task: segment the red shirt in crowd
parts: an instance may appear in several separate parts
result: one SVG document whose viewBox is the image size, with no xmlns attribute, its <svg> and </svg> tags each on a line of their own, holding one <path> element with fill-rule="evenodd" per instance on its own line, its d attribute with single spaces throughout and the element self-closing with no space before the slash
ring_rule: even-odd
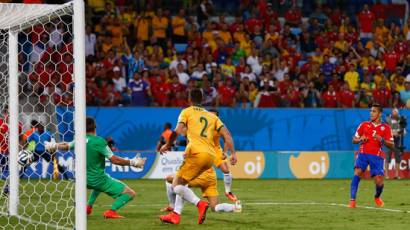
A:
<svg viewBox="0 0 410 230">
<path fill-rule="evenodd" d="M 325 91 L 322 96 L 323 100 L 323 106 L 327 108 L 336 108 L 337 106 L 338 99 L 338 95 L 336 91 L 331 92 L 329 91 Z"/>
<path fill-rule="evenodd" d="M 247 29 L 249 33 L 253 34 L 255 31 L 255 26 L 258 25 L 261 29 L 263 25 L 263 24 L 261 20 L 255 18 L 252 18 L 248 19 L 245 23 Z"/>
<path fill-rule="evenodd" d="M 151 85 L 151 91 L 153 96 L 158 104 L 158 105 L 163 106 L 167 104 L 168 102 L 168 96 L 170 92 L 170 89 L 169 84 L 165 83 L 166 82 L 162 82 L 160 83 L 156 83 Z"/>
<path fill-rule="evenodd" d="M 391 96 L 391 91 L 385 88 L 381 88 L 373 90 L 373 95 L 374 101 L 378 103 L 383 107 L 389 107 L 390 102 L 392 95 Z"/>
<path fill-rule="evenodd" d="M 352 108 L 354 103 L 355 97 L 354 93 L 352 91 L 348 90 L 344 90 L 340 92 L 339 93 L 339 101 L 342 107 L 345 108 Z"/>
<path fill-rule="evenodd" d="M 394 72 L 396 70 L 397 64 L 400 58 L 399 54 L 395 51 L 390 51 L 392 52 L 386 52 L 383 57 L 385 62 L 385 68 L 387 71 Z"/>
<path fill-rule="evenodd" d="M 363 10 L 363 11 L 359 13 L 358 18 L 359 19 L 360 31 L 366 33 L 371 33 L 373 28 L 373 24 L 376 18 L 373 12 L 369 11 L 370 10 L 366 11 Z"/>
<path fill-rule="evenodd" d="M 369 121 L 366 121 L 361 123 L 358 128 L 355 135 L 357 138 L 363 136 L 367 137 L 368 139 L 367 141 L 363 142 L 360 144 L 359 153 L 374 155 L 379 156 L 384 158 L 385 156 L 384 152 L 382 150 L 382 142 L 373 137 L 376 135 L 376 134 L 380 136 L 384 139 L 389 141 L 393 141 L 393 138 L 391 129 L 389 125 L 385 124 L 380 124 L 376 125 Z"/>
<path fill-rule="evenodd" d="M 235 87 L 222 85 L 218 88 L 218 92 L 220 96 L 220 102 L 222 106 L 232 106 L 234 101 L 233 99 L 234 99 L 236 94 L 236 90 Z"/>
<path fill-rule="evenodd" d="M 300 23 L 302 16 L 300 10 L 290 10 L 286 12 L 284 17 L 286 22 L 290 22 L 299 21 Z"/>
<path fill-rule="evenodd" d="M 285 96 L 285 100 L 289 101 L 290 107 L 300 107 L 301 105 L 301 92 L 295 89 L 293 89 L 289 91 L 288 92 Z"/>
<path fill-rule="evenodd" d="M 260 100 L 258 106 L 260 108 L 272 107 L 276 107 L 278 104 L 277 96 L 272 92 L 263 92 L 261 95 Z"/>
</svg>

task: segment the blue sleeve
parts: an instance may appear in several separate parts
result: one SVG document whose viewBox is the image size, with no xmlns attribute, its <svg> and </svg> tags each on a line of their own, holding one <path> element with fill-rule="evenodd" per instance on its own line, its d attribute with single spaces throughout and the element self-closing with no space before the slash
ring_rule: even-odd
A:
<svg viewBox="0 0 410 230">
<path fill-rule="evenodd" d="M 32 133 L 27 139 L 27 142 L 30 142 L 34 140 L 34 134 L 36 133 Z"/>
</svg>

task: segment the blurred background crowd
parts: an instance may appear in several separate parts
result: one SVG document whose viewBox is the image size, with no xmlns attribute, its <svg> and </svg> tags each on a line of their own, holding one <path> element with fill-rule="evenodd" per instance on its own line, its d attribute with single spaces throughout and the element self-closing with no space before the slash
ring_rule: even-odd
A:
<svg viewBox="0 0 410 230">
<path fill-rule="evenodd" d="M 386 107 L 410 107 L 410 59 L 409 46 L 410 34 L 407 1 L 337 0 L 318 0 L 314 1 L 300 0 L 144 0 L 136 1 L 126 0 L 87 0 L 86 50 L 87 106 L 135 106 L 182 107 L 188 104 L 187 92 L 194 87 L 200 87 L 205 95 L 205 105 L 243 108 L 260 107 L 316 107 L 343 108 L 356 107 L 367 108 L 370 103 L 377 102 Z M 28 49 L 18 57 L 22 60 L 21 71 L 26 73 L 29 85 L 33 92 L 66 104 L 72 104 L 72 48 L 71 37 L 67 30 L 69 23 L 34 28 L 19 37 L 22 50 Z M 53 55 L 55 51 L 64 55 Z"/>
</svg>

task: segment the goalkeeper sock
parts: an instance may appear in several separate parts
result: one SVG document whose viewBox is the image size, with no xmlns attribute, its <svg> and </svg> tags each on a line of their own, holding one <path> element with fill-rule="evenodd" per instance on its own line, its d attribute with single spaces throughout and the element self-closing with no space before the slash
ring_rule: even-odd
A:
<svg viewBox="0 0 410 230">
<path fill-rule="evenodd" d="M 225 191 L 226 193 L 230 193 L 231 191 L 232 178 L 232 174 L 230 172 L 226 174 L 224 174 L 224 179 Z"/>
<path fill-rule="evenodd" d="M 94 206 L 93 205 L 95 202 L 97 198 L 100 194 L 102 192 L 94 190 L 93 190 L 90 195 L 89 200 L 88 198 L 88 203 L 86 203 L 90 206 Z"/>
<path fill-rule="evenodd" d="M 222 203 L 215 206 L 215 212 L 233 212 L 234 208 L 235 210 L 235 205 L 226 203 Z"/>
<path fill-rule="evenodd" d="M 180 185 L 178 185 L 174 187 L 174 189 L 175 193 L 180 196 L 185 200 L 195 205 L 196 206 L 200 200 L 193 192 L 191 189 L 186 186 Z"/>
<path fill-rule="evenodd" d="M 383 191 L 384 185 L 385 184 L 379 185 L 376 184 L 376 191 L 375 198 L 379 198 L 381 195 Z"/>
<path fill-rule="evenodd" d="M 182 212 L 182 210 L 184 206 L 184 201 L 182 197 L 178 195 L 176 195 L 175 198 L 175 202 L 174 209 L 173 211 L 178 214 L 181 214 Z"/>
<path fill-rule="evenodd" d="M 111 207 L 111 210 L 116 211 L 126 204 L 127 203 L 133 199 L 133 197 L 126 193 L 122 194 L 114 201 L 114 202 Z"/>
<path fill-rule="evenodd" d="M 169 205 L 169 206 L 173 208 L 176 206 L 174 206 L 176 198 L 176 195 L 173 189 L 172 184 L 168 183 L 169 182 L 165 182 L 167 194 Z"/>
<path fill-rule="evenodd" d="M 359 183 L 361 178 L 359 176 L 355 175 L 352 180 L 351 183 L 351 190 L 350 194 L 351 200 L 356 200 L 356 196 L 358 188 Z"/>
</svg>

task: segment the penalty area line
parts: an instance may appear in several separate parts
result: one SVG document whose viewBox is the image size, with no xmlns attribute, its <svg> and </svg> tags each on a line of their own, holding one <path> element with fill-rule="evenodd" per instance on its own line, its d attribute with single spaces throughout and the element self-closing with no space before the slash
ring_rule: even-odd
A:
<svg viewBox="0 0 410 230">
<path fill-rule="evenodd" d="M 286 206 L 292 206 L 290 205 L 299 206 L 304 206 L 302 205 L 311 206 L 334 206 L 343 207 L 347 207 L 349 206 L 345 204 L 329 203 L 309 202 L 252 202 L 250 203 L 244 203 L 244 205 L 257 205 L 255 206 L 262 205 L 267 205 Z M 388 212 L 408 213 L 410 213 L 410 211 L 405 210 L 393 209 L 375 207 L 358 205 L 356 208 L 366 209 L 383 211 Z"/>
</svg>

